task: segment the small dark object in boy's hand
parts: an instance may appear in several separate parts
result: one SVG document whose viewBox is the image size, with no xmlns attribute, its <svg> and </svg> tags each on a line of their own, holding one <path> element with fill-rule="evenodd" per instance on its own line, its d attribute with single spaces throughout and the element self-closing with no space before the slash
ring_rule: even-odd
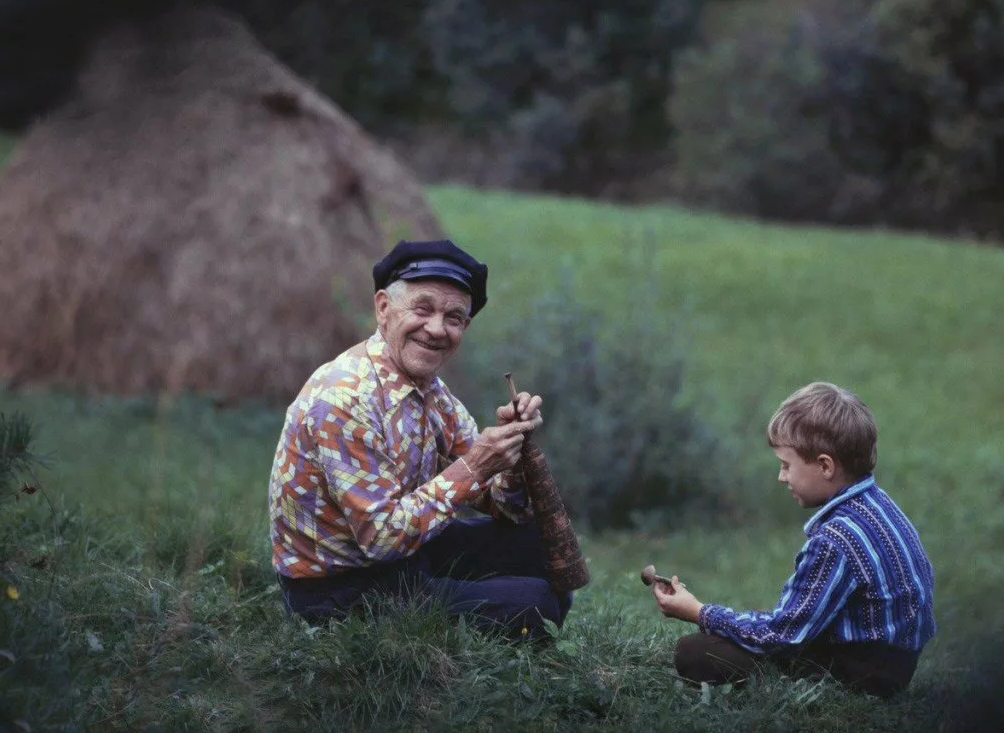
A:
<svg viewBox="0 0 1004 733">
<path fill-rule="evenodd" d="M 661 582 L 671 586 L 671 579 L 656 574 L 654 565 L 649 564 L 641 572 L 641 577 L 642 581 L 646 586 L 650 586 L 655 581 Z"/>
</svg>

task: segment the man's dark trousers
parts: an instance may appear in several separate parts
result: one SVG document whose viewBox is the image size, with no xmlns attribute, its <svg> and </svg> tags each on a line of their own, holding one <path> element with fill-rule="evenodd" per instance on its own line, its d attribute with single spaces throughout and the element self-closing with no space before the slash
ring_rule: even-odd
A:
<svg viewBox="0 0 1004 733">
<path fill-rule="evenodd" d="M 287 610 L 301 616 L 311 623 L 321 623 L 330 618 L 344 619 L 351 611 L 367 607 L 377 608 L 388 599 L 412 599 L 433 598 L 441 602 L 450 616 L 466 615 L 475 626 L 485 631 L 502 633 L 510 638 L 539 638 L 545 635 L 544 619 L 561 625 L 571 605 L 571 593 L 556 594 L 547 583 L 544 561 L 545 554 L 535 524 L 515 525 L 507 521 L 486 517 L 454 521 L 412 555 L 401 560 L 354 569 L 323 578 L 293 579 L 280 575 L 279 580 Z"/>
</svg>

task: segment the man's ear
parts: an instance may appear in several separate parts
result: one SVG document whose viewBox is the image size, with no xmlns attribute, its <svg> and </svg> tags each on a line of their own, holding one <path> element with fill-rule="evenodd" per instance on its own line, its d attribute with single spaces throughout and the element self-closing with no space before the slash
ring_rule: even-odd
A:
<svg viewBox="0 0 1004 733">
<path fill-rule="evenodd" d="M 825 478 L 829 480 L 835 476 L 837 468 L 837 465 L 834 459 L 828 454 L 821 454 L 816 458 L 816 462 Z"/>
<path fill-rule="evenodd" d="M 374 295 L 374 309 L 377 325 L 382 328 L 387 320 L 387 314 L 391 304 L 391 300 L 386 290 L 380 289 Z"/>
</svg>

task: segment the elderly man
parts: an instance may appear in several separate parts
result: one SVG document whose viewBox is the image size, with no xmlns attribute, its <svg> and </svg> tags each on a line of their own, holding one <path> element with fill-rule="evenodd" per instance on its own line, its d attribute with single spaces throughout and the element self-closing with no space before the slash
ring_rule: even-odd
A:
<svg viewBox="0 0 1004 733">
<path fill-rule="evenodd" d="M 374 268 L 376 333 L 316 370 L 288 409 L 270 480 L 270 508 L 273 563 L 288 611 L 315 623 L 384 599 L 433 596 L 453 615 L 467 614 L 477 626 L 516 638 L 541 636 L 545 619 L 561 624 L 571 604 L 571 594 L 554 594 L 544 577 L 544 555 L 525 494 L 512 471 L 518 460 L 525 434 L 541 425 L 541 397 L 519 393 L 516 408 L 508 402 L 496 409 L 497 425 L 479 432 L 475 421 L 436 374 L 457 349 L 470 321 L 486 303 L 487 267 L 448 240 L 427 242 L 400 242 Z"/>
</svg>

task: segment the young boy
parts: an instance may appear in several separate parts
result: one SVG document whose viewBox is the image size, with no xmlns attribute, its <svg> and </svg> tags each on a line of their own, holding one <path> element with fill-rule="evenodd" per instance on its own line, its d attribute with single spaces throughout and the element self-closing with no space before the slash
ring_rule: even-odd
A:
<svg viewBox="0 0 1004 733">
<path fill-rule="evenodd" d="M 876 460 L 877 428 L 869 409 L 853 394 L 830 383 L 815 382 L 800 389 L 785 400 L 768 423 L 767 439 L 781 463 L 778 477 L 802 507 L 817 510 L 803 528 L 808 539 L 795 559 L 795 571 L 783 587 L 777 606 L 771 611 L 742 611 L 698 601 L 674 575 L 670 582 L 653 582 L 653 592 L 663 614 L 697 624 L 701 632 L 679 638 L 676 649 L 676 667 L 682 678 L 714 684 L 742 680 L 757 672 L 765 659 L 780 664 L 788 673 L 801 677 L 826 672 L 856 690 L 887 697 L 905 689 L 913 676 L 921 650 L 937 629 L 933 616 L 933 571 L 915 528 L 889 496 L 877 486 L 872 475 Z"/>
</svg>

